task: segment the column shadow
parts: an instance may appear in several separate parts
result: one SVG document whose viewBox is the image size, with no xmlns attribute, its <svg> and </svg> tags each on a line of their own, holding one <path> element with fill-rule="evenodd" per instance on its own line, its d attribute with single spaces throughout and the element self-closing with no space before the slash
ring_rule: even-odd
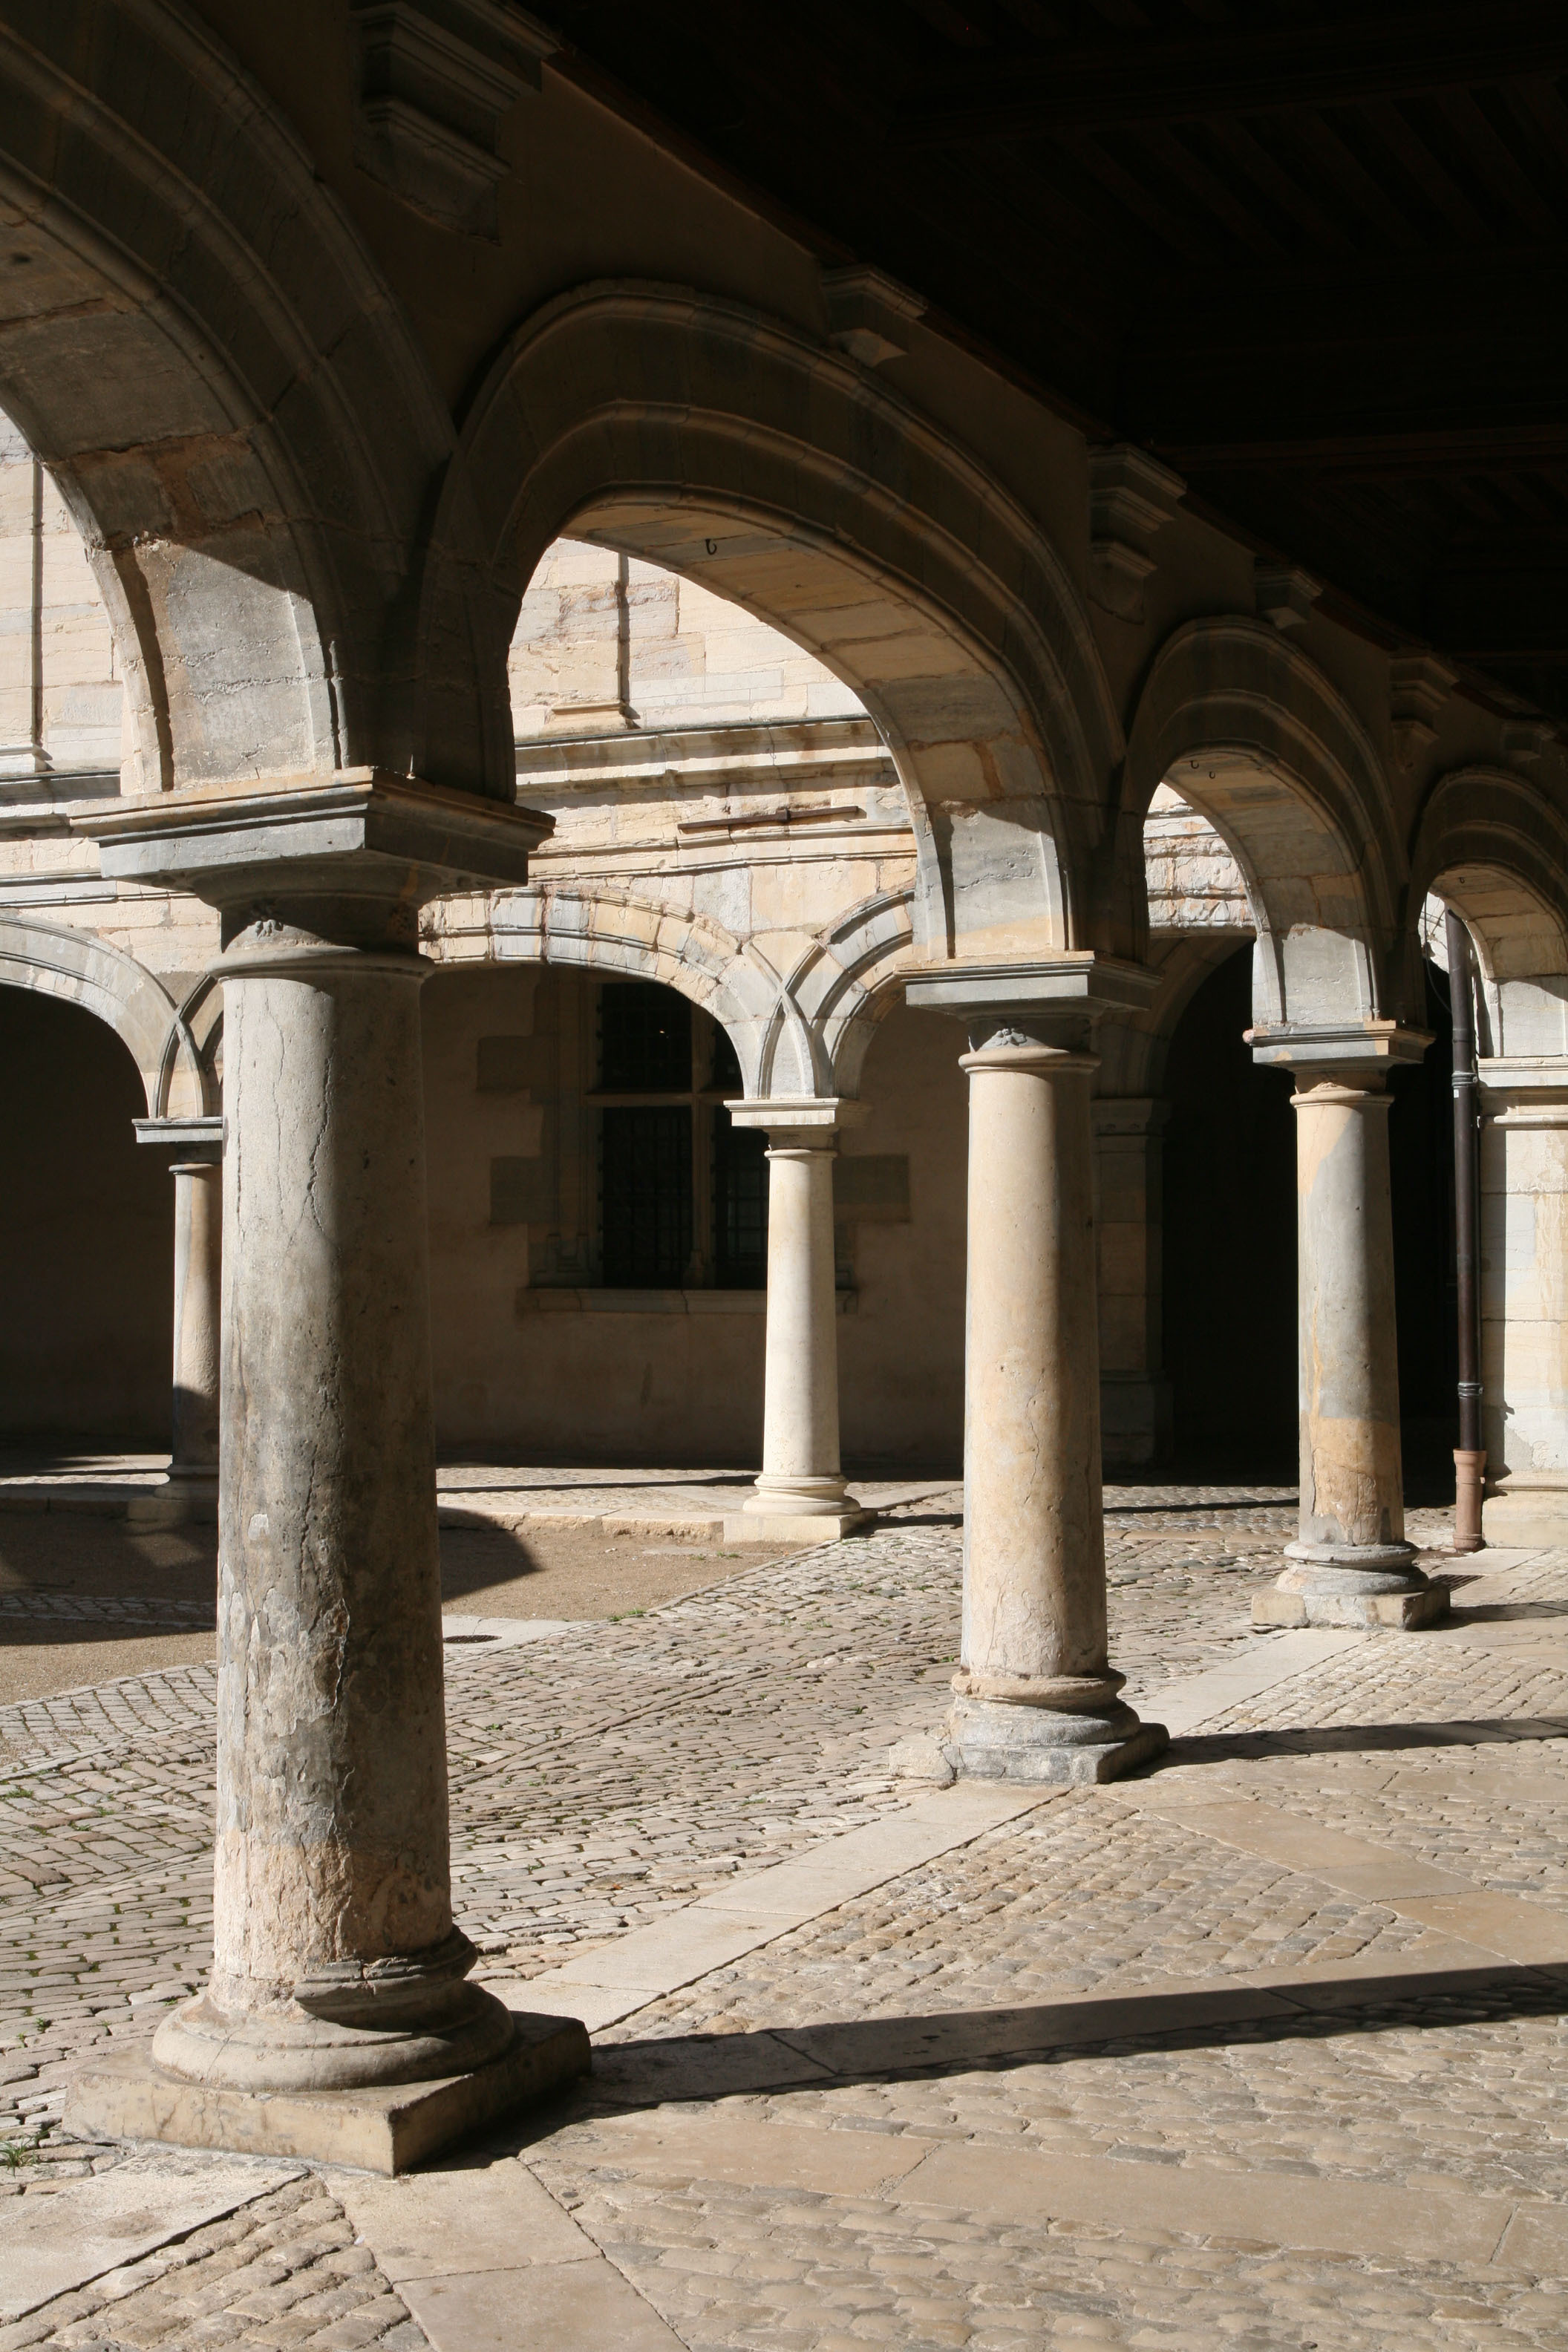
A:
<svg viewBox="0 0 1568 2352">
<path fill-rule="evenodd" d="M 595 2047 L 592 2077 L 571 2096 L 574 2107 L 630 2108 L 947 2075 L 1123 2055 L 1144 2050 L 1198 2050 L 1419 2028 L 1424 2031 L 1568 2013 L 1568 1970 L 1500 1964 L 1495 1967 L 1373 1977 L 1297 1979 L 1280 1986 L 1205 1984 L 1187 1992 L 1163 1990 L 984 2010 L 963 2010 L 893 2018 L 781 2024 L 764 2030 L 631 2041 Z M 506 2135 L 507 2147 L 520 2148 L 549 2137 L 563 2120 L 559 2110 L 521 2120 Z"/>
</svg>

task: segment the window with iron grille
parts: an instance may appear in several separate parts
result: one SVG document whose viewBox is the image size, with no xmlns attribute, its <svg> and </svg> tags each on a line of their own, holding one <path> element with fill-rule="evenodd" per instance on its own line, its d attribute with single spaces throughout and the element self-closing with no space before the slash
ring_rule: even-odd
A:
<svg viewBox="0 0 1568 2352">
<path fill-rule="evenodd" d="M 723 1101 L 743 1091 L 734 1048 L 723 1028 L 671 990 L 652 982 L 605 982 L 599 988 L 598 1033 L 601 1277 L 611 1287 L 765 1286 L 767 1169 L 764 1134 L 733 1128 Z"/>
<path fill-rule="evenodd" d="M 603 1280 L 610 1286 L 625 1287 L 681 1286 L 687 1280 L 692 1244 L 692 1114 L 689 1105 L 666 1107 L 616 1107 L 604 1109 L 602 1135 Z"/>
<path fill-rule="evenodd" d="M 715 1282 L 721 1288 L 765 1287 L 768 1193 L 767 1136 L 763 1130 L 734 1128 L 726 1110 L 720 1107 L 714 1119 Z"/>
</svg>

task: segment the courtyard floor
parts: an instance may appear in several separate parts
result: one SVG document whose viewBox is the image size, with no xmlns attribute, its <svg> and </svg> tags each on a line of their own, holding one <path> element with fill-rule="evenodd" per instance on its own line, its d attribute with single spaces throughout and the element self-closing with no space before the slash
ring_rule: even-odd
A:
<svg viewBox="0 0 1568 2352">
<path fill-rule="evenodd" d="M 114 1487 L 144 1474 L 110 1464 L 43 1507 L 35 1476 L 0 1515 L 0 1639 L 68 1626 L 94 1679 L 53 1666 L 0 1715 L 0 2347 L 386 2347 L 400 2352 L 644 2352 L 1074 2346 L 1331 2352 L 1568 2342 L 1568 1554 L 1493 1553 L 1430 1564 L 1455 1579 L 1452 1622 L 1420 1635 L 1250 1632 L 1248 1600 L 1276 1572 L 1294 1517 L 1285 1490 L 1118 1486 L 1106 1496 L 1113 1655 L 1134 1705 L 1176 1735 L 1159 1769 L 1110 1787 L 1056 1794 L 895 1778 L 940 1718 L 957 1644 L 961 1535 L 950 1486 L 885 1486 L 877 1532 L 804 1555 L 726 1558 L 713 1474 L 529 1473 L 445 1473 L 455 1891 L 484 1979 L 511 2001 L 584 2016 L 595 2038 L 593 2077 L 489 2142 L 396 2183 L 278 2163 L 82 2146 L 59 2123 L 69 2067 L 90 2046 L 146 2035 L 202 1974 L 209 1939 L 214 1673 L 205 1651 L 105 1676 L 116 1642 L 208 1640 L 199 1544 L 182 1562 L 115 1519 Z M 104 1567 L 105 1528 L 145 1570 L 142 1592 Z M 580 1548 L 552 1584 L 535 1562 L 569 1536 Z M 531 1612 L 546 1590 L 599 1601 Z"/>
</svg>

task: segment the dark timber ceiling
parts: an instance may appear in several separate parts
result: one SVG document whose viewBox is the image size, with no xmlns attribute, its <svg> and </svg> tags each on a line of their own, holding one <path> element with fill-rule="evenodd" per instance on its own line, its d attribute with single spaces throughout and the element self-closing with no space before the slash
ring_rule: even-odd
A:
<svg viewBox="0 0 1568 2352">
<path fill-rule="evenodd" d="M 1500 688 L 1499 698 L 1568 716 L 1568 0 L 544 0 L 544 12 L 578 51 L 583 79 L 604 71 L 833 246 L 892 273 L 1103 435 L 1143 444 L 1186 476 L 1193 496 L 1388 624 Z"/>
</svg>

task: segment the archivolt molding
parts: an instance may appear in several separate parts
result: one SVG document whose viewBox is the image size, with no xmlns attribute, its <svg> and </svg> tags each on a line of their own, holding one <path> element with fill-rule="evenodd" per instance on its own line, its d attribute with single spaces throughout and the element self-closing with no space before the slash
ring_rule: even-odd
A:
<svg viewBox="0 0 1568 2352">
<path fill-rule="evenodd" d="M 469 787 L 493 776 L 498 747 L 485 743 L 473 672 L 486 611 L 468 616 L 461 580 L 446 595 L 447 628 L 426 650 L 458 673 L 435 698 L 445 732 L 433 737 L 423 722 L 433 703 L 414 661 L 403 597 L 434 488 L 453 447 L 452 425 L 418 348 L 355 231 L 272 104 L 195 16 L 161 0 L 60 0 L 0 24 L 0 212 L 12 265 L 0 277 L 0 399 L 59 483 L 97 570 L 123 649 L 142 787 L 379 764 Z"/>
<path fill-rule="evenodd" d="M 869 373 L 777 320 L 684 289 L 606 282 L 565 294 L 528 320 L 507 345 L 471 406 L 436 530 L 437 563 L 426 590 L 422 624 L 427 646 L 452 628 L 445 598 L 458 545 L 484 528 L 492 642 L 510 635 L 527 580 L 550 541 L 566 532 L 600 541 L 696 579 L 806 646 L 857 691 L 880 729 L 907 791 L 921 868 L 915 921 L 923 954 L 937 959 L 1079 945 L 1079 874 L 1098 838 L 1121 746 L 1119 722 L 1085 609 L 1058 555 L 1018 501 L 973 458 Z"/>
<path fill-rule="evenodd" d="M 847 911 L 819 933 L 788 978 L 789 994 L 799 1009 L 811 1040 L 817 1088 L 826 1094 L 858 1097 L 866 1055 L 879 1024 L 901 998 L 901 976 L 914 953 L 911 891 L 880 892 Z"/>
<path fill-rule="evenodd" d="M 29 989 L 78 1004 L 110 1027 L 127 1046 L 141 1073 L 148 1116 L 197 1116 L 218 1106 L 189 1025 L 159 980 L 130 956 L 87 931 L 57 926 L 27 917 L 0 914 L 0 984 Z"/>
<path fill-rule="evenodd" d="M 1412 851 L 1410 897 L 1414 921 L 1427 894 L 1444 896 L 1441 878 L 1470 868 L 1509 878 L 1540 912 L 1542 932 L 1558 943 L 1552 952 L 1562 957 L 1568 934 L 1568 820 L 1542 790 L 1512 770 L 1469 764 L 1437 778 L 1423 807 Z M 1547 970 L 1568 970 L 1568 961 L 1552 961 Z"/>
<path fill-rule="evenodd" d="M 431 950 L 450 962 L 523 961 L 615 976 L 644 978 L 674 988 L 710 1013 L 730 1034 L 741 1063 L 745 1094 L 753 1100 L 854 1096 L 873 1029 L 900 996 L 899 982 L 911 950 L 910 893 L 881 893 L 840 916 L 811 941 L 790 971 L 782 973 L 753 943 L 742 943 L 720 925 L 623 892 L 551 884 L 466 902 L 447 901 L 436 912 Z"/>
<path fill-rule="evenodd" d="M 1121 953 L 1142 954 L 1148 934 L 1142 829 L 1153 792 L 1166 778 L 1213 823 L 1237 857 L 1247 887 L 1261 945 L 1256 966 L 1258 1018 L 1274 1023 L 1360 1020 L 1398 1008 L 1406 977 L 1398 960 L 1405 867 L 1383 761 L 1362 721 L 1321 672 L 1269 625 L 1250 618 L 1224 616 L 1188 622 L 1165 641 L 1151 667 L 1130 735 L 1114 859 L 1103 901 L 1104 929 Z"/>
</svg>

